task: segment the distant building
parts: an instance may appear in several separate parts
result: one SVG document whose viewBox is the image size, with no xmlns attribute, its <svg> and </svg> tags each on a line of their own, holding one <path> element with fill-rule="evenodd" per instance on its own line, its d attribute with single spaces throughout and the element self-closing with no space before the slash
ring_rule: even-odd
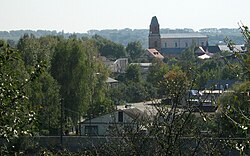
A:
<svg viewBox="0 0 250 156">
<path fill-rule="evenodd" d="M 128 58 L 121 58 L 117 59 L 114 63 L 114 67 L 113 65 L 114 71 L 114 72 L 123 73 L 125 73 L 126 70 L 128 65 Z"/>
<path fill-rule="evenodd" d="M 111 72 L 118 73 L 125 73 L 126 69 L 128 65 L 128 58 L 120 58 L 114 61 L 111 61 L 109 60 L 105 57 L 104 56 L 100 56 L 100 58 L 102 61 L 106 66 L 107 67 L 109 68 Z"/>
<path fill-rule="evenodd" d="M 155 49 L 164 55 L 176 55 L 180 53 L 189 47 L 193 45 L 196 46 L 204 46 L 208 44 L 208 37 L 199 33 L 184 33 L 160 34 L 160 26 L 159 24 L 156 16 L 153 16 L 150 25 L 149 34 L 148 38 L 149 44 L 148 48 L 151 49 Z"/>
<path fill-rule="evenodd" d="M 245 45 L 234 45 L 230 46 L 226 45 L 216 45 L 214 46 L 205 46 L 207 47 L 203 46 L 202 48 L 207 51 L 211 53 L 216 53 L 224 51 L 229 52 L 231 53 L 236 52 L 242 53 L 247 52 L 247 49 Z"/>
<path fill-rule="evenodd" d="M 196 47 L 194 50 L 194 54 L 200 59 L 204 60 L 205 59 L 210 59 L 214 54 L 209 52 L 205 50 L 204 49 L 204 48 L 200 46 L 201 47 Z"/>
<path fill-rule="evenodd" d="M 110 77 L 108 77 L 108 80 L 107 78 L 106 83 L 108 83 L 108 86 L 111 88 L 117 87 L 118 85 L 118 81 Z"/>
<path fill-rule="evenodd" d="M 227 55 L 223 57 L 227 57 L 229 59 L 236 59 L 235 54 L 235 52 L 239 54 L 243 54 L 247 52 L 247 49 L 245 45 L 235 45 L 231 46 L 225 45 L 217 45 L 213 46 L 204 46 L 196 47 L 194 53 L 199 57 L 197 58 L 204 59 L 208 59 L 212 57 L 215 53 L 223 52 L 227 52 Z"/>
<path fill-rule="evenodd" d="M 152 67 L 152 63 L 131 63 L 131 65 L 136 65 L 140 66 L 141 72 L 143 73 L 147 73 L 150 67 L 151 65 Z"/>
<path fill-rule="evenodd" d="M 205 89 L 210 90 L 226 90 L 231 87 L 235 84 L 239 83 L 241 81 L 235 80 L 208 80 L 204 87 Z"/>
</svg>

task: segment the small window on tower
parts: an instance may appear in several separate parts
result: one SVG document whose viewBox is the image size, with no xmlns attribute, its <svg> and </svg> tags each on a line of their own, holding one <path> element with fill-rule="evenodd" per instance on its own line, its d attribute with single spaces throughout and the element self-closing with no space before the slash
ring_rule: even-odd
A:
<svg viewBox="0 0 250 156">
<path fill-rule="evenodd" d="M 167 43 L 165 43 L 165 48 L 167 48 Z"/>
<path fill-rule="evenodd" d="M 187 42 L 185 43 L 186 47 L 188 47 L 188 43 Z"/>
<path fill-rule="evenodd" d="M 177 42 L 175 42 L 175 46 L 177 49 L 178 45 Z"/>
</svg>

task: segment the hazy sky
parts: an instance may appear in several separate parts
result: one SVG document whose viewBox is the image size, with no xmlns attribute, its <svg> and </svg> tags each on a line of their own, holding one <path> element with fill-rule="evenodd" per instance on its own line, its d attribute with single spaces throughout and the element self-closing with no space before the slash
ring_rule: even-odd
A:
<svg viewBox="0 0 250 156">
<path fill-rule="evenodd" d="M 152 16 L 157 16 L 161 28 L 191 28 L 195 30 L 202 28 L 237 28 L 240 21 L 246 25 L 250 26 L 250 0 L 0 0 L 0 31 L 7 30 L 12 30 L 27 29 L 36 30 L 40 29 L 45 30 L 53 30 L 69 32 L 86 32 L 91 29 L 121 29 L 126 28 L 139 29 L 143 28 L 148 29 Z"/>
</svg>

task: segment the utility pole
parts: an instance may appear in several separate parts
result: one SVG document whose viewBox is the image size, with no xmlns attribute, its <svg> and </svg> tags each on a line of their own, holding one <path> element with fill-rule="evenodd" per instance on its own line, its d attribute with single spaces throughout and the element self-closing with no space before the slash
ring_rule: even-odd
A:
<svg viewBox="0 0 250 156">
<path fill-rule="evenodd" d="M 60 130 L 61 128 L 60 133 L 60 142 L 61 150 L 63 150 L 63 97 L 61 100 L 61 112 L 60 125 Z"/>
</svg>

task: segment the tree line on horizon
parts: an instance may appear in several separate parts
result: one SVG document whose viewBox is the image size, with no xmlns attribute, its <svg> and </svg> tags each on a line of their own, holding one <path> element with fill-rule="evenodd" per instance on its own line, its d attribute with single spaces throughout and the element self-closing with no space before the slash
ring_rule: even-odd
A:
<svg viewBox="0 0 250 156">
<path fill-rule="evenodd" d="M 54 31 L 46 30 L 20 30 L 4 31 L 0 31 L 0 38 L 6 40 L 8 40 L 10 44 L 15 44 L 18 42 L 19 38 L 25 34 L 32 34 L 36 37 L 40 37 L 48 35 L 57 36 L 65 36 L 63 37 L 68 38 L 73 35 L 74 35 L 78 38 L 90 38 L 95 35 L 98 35 L 106 38 L 114 42 L 119 43 L 125 46 L 130 42 L 136 41 L 140 41 L 141 42 L 144 49 L 148 47 L 148 29 L 132 29 L 126 28 L 124 29 L 116 29 L 94 30 L 90 30 L 86 32 L 88 33 L 79 33 L 81 32 L 70 33 L 61 31 L 57 31 L 53 30 Z M 221 29 L 213 28 L 203 28 L 205 29 L 200 29 L 198 32 L 208 36 L 209 45 L 215 45 L 224 40 L 226 37 L 232 40 L 237 44 L 244 44 L 244 40 L 241 34 L 239 29 L 233 28 L 219 28 Z M 185 28 L 183 29 L 175 29 L 163 28 L 159 31 L 163 34 L 166 33 L 191 33 L 196 32 L 192 29 Z"/>
</svg>

